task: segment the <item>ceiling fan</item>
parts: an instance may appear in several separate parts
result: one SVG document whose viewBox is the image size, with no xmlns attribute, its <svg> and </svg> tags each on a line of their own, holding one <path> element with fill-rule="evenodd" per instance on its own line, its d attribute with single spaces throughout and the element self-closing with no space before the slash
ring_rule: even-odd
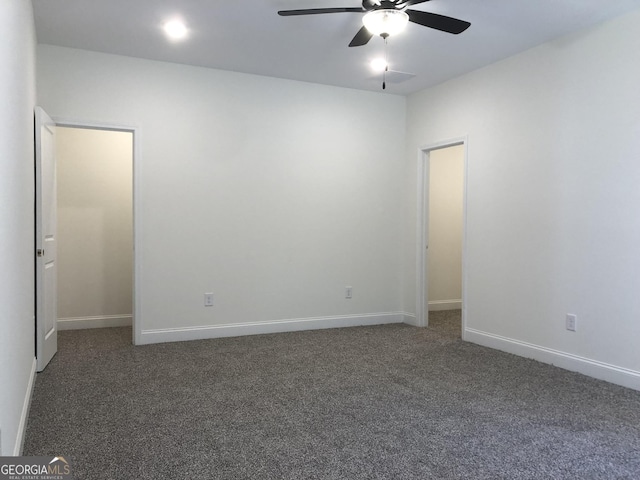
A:
<svg viewBox="0 0 640 480">
<path fill-rule="evenodd" d="M 362 7 L 317 8 L 311 9 L 285 10 L 277 11 L 280 16 L 293 16 L 349 12 L 360 13 L 365 13 L 363 20 L 364 24 L 349 44 L 349 48 L 366 45 L 375 33 L 385 38 L 392 34 L 391 29 L 403 28 L 406 23 L 410 22 L 452 34 L 459 34 L 472 25 L 468 22 L 450 17 L 428 12 L 410 9 L 408 7 L 429 1 L 430 0 L 362 0 Z M 398 26 L 394 25 L 398 20 Z"/>
</svg>

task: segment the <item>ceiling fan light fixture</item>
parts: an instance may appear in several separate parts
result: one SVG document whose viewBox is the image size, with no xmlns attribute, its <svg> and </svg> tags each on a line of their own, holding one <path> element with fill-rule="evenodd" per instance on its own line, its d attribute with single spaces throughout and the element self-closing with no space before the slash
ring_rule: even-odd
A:
<svg viewBox="0 0 640 480">
<path fill-rule="evenodd" d="M 395 35 L 403 30 L 406 26 L 409 20 L 408 14 L 403 11 L 388 9 L 379 9 L 368 12 L 363 18 L 363 24 L 371 33 L 385 37 Z"/>
</svg>

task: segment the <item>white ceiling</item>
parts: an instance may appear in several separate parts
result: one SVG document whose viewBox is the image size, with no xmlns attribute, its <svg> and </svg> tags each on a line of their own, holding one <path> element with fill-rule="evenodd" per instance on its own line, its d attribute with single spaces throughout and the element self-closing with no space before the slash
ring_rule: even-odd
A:
<svg viewBox="0 0 640 480">
<path fill-rule="evenodd" d="M 373 38 L 367 46 L 348 48 L 348 44 L 361 25 L 361 13 L 344 13 L 291 17 L 277 16 L 277 10 L 287 9 L 361 6 L 357 0 L 33 0 L 38 42 L 115 54 L 368 90 L 381 91 L 381 76 L 369 70 L 369 60 L 383 55 L 384 43 L 380 37 Z M 389 38 L 388 54 L 390 69 L 415 74 L 413 78 L 397 75 L 388 82 L 386 92 L 404 95 L 415 92 L 507 57 L 573 31 L 593 25 L 640 7 L 640 0 L 432 0 L 411 8 L 450 16 L 471 22 L 471 28 L 459 35 L 453 35 L 412 24 L 400 35 Z M 178 43 L 167 42 L 160 27 L 166 20 L 176 16 L 182 18 L 191 30 L 189 39 Z"/>
</svg>

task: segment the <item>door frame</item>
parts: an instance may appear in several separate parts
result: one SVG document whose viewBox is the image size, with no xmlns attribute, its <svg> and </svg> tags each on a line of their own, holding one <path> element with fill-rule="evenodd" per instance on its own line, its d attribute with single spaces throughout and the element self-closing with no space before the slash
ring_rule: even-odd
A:
<svg viewBox="0 0 640 480">
<path fill-rule="evenodd" d="M 94 122 L 63 117 L 51 116 L 56 126 L 83 129 L 127 132 L 132 134 L 133 151 L 132 156 L 132 184 L 133 226 L 133 287 L 132 298 L 133 302 L 132 315 L 132 343 L 138 346 L 141 342 L 142 326 L 141 317 L 142 306 L 140 301 L 141 285 L 141 274 L 142 254 L 141 241 L 142 237 L 141 226 L 141 155 L 140 151 L 141 137 L 140 128 L 135 126 Z"/>
<path fill-rule="evenodd" d="M 465 340 L 466 320 L 467 315 L 466 306 L 467 264 L 466 266 L 467 250 L 467 182 L 468 160 L 468 136 L 464 136 L 438 142 L 419 147 L 418 152 L 417 169 L 417 235 L 416 266 L 417 270 L 416 289 L 416 326 L 423 327 L 428 327 L 428 277 L 427 273 L 428 263 L 429 189 L 429 171 L 430 153 L 435 150 L 456 146 L 463 145 L 463 190 L 462 263 L 462 303 L 461 307 L 462 315 L 462 339 Z"/>
</svg>

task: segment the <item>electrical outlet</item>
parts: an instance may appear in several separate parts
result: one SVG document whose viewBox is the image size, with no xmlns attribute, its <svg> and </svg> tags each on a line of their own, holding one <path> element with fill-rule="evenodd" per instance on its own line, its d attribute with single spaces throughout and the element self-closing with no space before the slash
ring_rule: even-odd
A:
<svg viewBox="0 0 640 480">
<path fill-rule="evenodd" d="M 204 306 L 213 306 L 214 304 L 214 297 L 213 293 L 205 293 L 204 296 Z"/>
<path fill-rule="evenodd" d="M 577 316 L 574 314 L 567 314 L 566 317 L 566 329 L 570 331 L 574 331 L 575 332 L 577 328 Z"/>
<path fill-rule="evenodd" d="M 352 297 L 352 288 L 351 286 L 347 286 L 346 288 L 345 286 L 345 298 L 347 299 L 351 299 Z"/>
</svg>

